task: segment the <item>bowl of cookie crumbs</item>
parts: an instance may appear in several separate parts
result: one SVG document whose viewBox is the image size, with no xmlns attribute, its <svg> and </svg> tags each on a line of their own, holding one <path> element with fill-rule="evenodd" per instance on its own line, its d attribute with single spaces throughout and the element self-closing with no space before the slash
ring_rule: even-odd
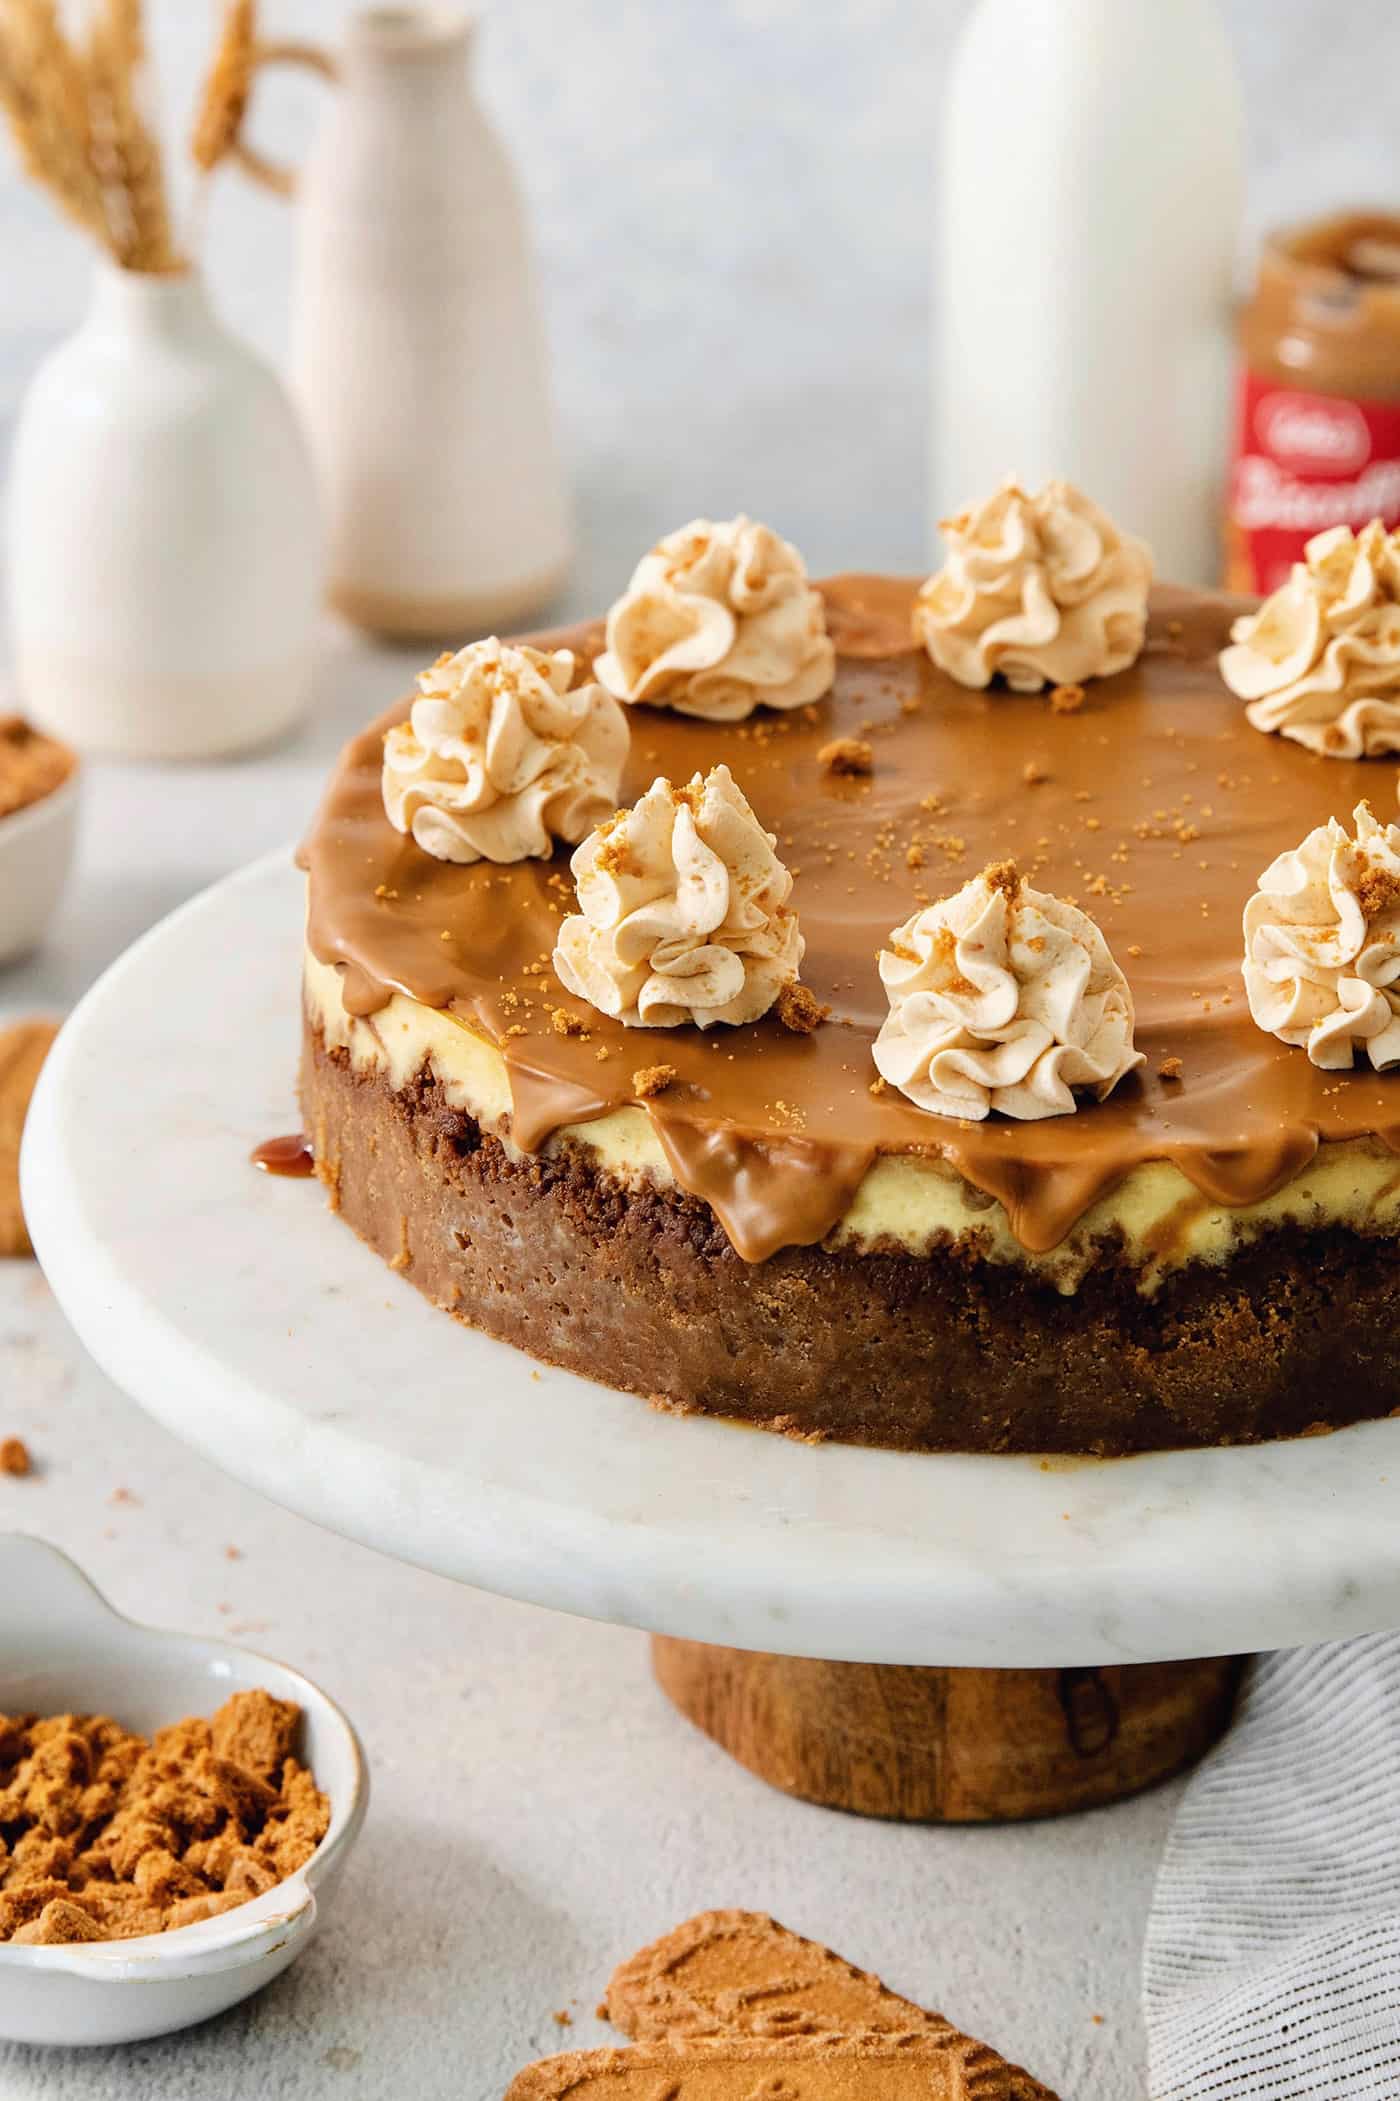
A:
<svg viewBox="0 0 1400 2101">
<path fill-rule="evenodd" d="M 79 769 L 76 754 L 66 745 L 36 728 L 19 715 L 0 713 L 0 965 L 32 950 L 42 938 L 58 904 L 71 867 L 77 835 Z"/>
<path fill-rule="evenodd" d="M 326 1695 L 297 1672 L 226 1643 L 142 1627 L 113 1611 L 66 1555 L 33 1536 L 0 1534 L 0 2039 L 63 2046 L 129 2042 L 191 2026 L 247 1998 L 283 1971 L 306 1946 L 365 1815 L 369 1788 L 362 1753 L 350 1722 Z"/>
</svg>

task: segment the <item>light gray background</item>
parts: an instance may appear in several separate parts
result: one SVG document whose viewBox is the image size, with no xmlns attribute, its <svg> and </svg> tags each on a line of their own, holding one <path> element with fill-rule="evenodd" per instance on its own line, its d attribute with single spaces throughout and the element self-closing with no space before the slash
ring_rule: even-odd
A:
<svg viewBox="0 0 1400 2101">
<path fill-rule="evenodd" d="M 700 511 L 752 510 L 796 538 L 817 574 L 843 566 L 914 568 L 923 560 L 930 163 L 941 83 L 965 0 L 500 0 L 485 13 L 477 67 L 483 96 L 513 148 L 532 207 L 560 400 L 585 535 L 575 603 L 594 607 L 615 591 L 619 570 L 660 531 Z M 1390 84 L 1400 77 L 1400 10 L 1386 0 L 1223 0 L 1248 101 L 1254 222 L 1305 212 L 1331 200 L 1400 195 L 1400 136 Z M 85 252 L 0 157 L 0 424 L 41 349 L 72 323 L 84 299 Z M 292 254 L 287 209 L 230 173 L 218 182 L 207 226 L 206 262 L 230 318 L 273 351 L 282 344 Z M 207 46 L 211 8 L 202 0 L 150 0 L 167 104 L 183 138 L 195 70 Z M 323 88 L 282 74 L 259 97 L 257 137 L 294 155 L 307 135 Z M 339 0 L 270 0 L 263 15 L 275 34 L 333 38 L 346 10 Z"/>
<path fill-rule="evenodd" d="M 295 1971 L 250 2007 L 181 2040 L 98 2057 L 0 2050 L 0 2101 L 241 2101 L 255 2097 L 492 2101 L 529 2056 L 602 2035 L 589 2013 L 613 1960 L 696 1908 L 737 1902 L 777 1911 L 993 2040 L 1078 2101 L 1142 2101 L 1137 1969 L 1142 1922 L 1174 1791 L 1058 1825 L 987 1831 L 912 1830 L 829 1816 L 764 1791 L 680 1722 L 649 1687 L 642 1639 L 485 1599 L 335 1541 L 249 1497 L 146 1423 L 85 1360 L 32 1265 L 0 1264 L 0 1432 L 28 1436 L 42 1465 L 33 1481 L 0 1481 L 0 1524 L 43 1532 L 76 1554 L 123 1608 L 170 1625 L 233 1630 L 319 1676 L 357 1718 L 375 1770 L 373 1817 L 325 1932 Z M 597 609 L 654 535 L 700 510 L 751 509 L 793 535 L 814 567 L 917 567 L 923 558 L 929 166 L 943 70 L 963 6 L 951 0 L 498 0 L 480 40 L 481 90 L 514 150 L 531 203 L 583 549 L 568 604 Z M 78 880 L 44 953 L 0 978 L 0 1017 L 71 1003 L 117 949 L 187 894 L 300 827 L 337 743 L 404 684 L 413 664 L 328 626 L 317 710 L 307 729 L 272 752 L 226 768 L 91 767 Z M 1400 11 L 1385 0 L 1225 0 L 1249 103 L 1254 224 L 1332 203 L 1400 195 L 1400 137 L 1389 83 L 1400 77 Z M 87 255 L 0 154 L 0 443 L 33 364 L 82 309 Z M 229 317 L 275 355 L 282 343 L 292 251 L 287 211 L 230 175 L 216 185 L 203 253 Z M 154 0 L 157 52 L 181 128 L 209 20 L 201 0 Z M 269 88 L 254 122 L 265 144 L 298 151 L 323 89 L 287 82 Z M 343 9 L 330 0 L 265 5 L 269 32 L 333 37 Z"/>
</svg>

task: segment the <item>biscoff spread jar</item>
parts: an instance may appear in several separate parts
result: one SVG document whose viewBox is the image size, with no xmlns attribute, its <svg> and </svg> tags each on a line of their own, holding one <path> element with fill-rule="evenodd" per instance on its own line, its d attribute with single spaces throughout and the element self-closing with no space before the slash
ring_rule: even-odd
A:
<svg viewBox="0 0 1400 2101">
<path fill-rule="evenodd" d="M 1237 591 L 1267 594 L 1285 581 L 1309 537 L 1335 525 L 1358 529 L 1377 516 L 1389 527 L 1400 525 L 1400 215 L 1352 212 L 1274 234 L 1264 244 L 1255 291 L 1239 317 L 1240 356 L 1226 534 L 1227 584 Z"/>
</svg>

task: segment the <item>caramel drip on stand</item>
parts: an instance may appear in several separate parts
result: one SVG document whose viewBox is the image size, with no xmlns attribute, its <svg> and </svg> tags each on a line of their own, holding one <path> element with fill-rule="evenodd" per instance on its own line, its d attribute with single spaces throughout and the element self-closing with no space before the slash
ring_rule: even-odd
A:
<svg viewBox="0 0 1400 2101">
<path fill-rule="evenodd" d="M 315 1174 L 314 1156 L 308 1139 L 301 1131 L 268 1139 L 259 1144 L 250 1155 L 251 1162 L 262 1171 L 278 1177 L 295 1178 L 309 1178 Z"/>
</svg>

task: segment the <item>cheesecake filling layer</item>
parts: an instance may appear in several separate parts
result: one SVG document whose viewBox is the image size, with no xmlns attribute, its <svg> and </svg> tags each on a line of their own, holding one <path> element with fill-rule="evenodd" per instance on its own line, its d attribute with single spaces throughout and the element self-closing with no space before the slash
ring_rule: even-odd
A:
<svg viewBox="0 0 1400 2101">
<path fill-rule="evenodd" d="M 659 773 L 681 782 L 723 760 L 779 845 L 807 943 L 802 978 L 832 1015 L 813 1035 L 792 1034 L 775 1015 L 733 1032 L 625 1028 L 562 990 L 549 964 L 561 918 L 575 907 L 566 854 L 504 868 L 441 864 L 391 828 L 379 794 L 383 735 L 408 712 L 403 701 L 347 747 L 307 843 L 311 1011 L 359 1058 L 403 1035 L 402 1058 L 429 1058 L 445 1084 L 478 1090 L 462 1104 L 528 1153 L 561 1136 L 590 1146 L 613 1171 L 667 1177 L 709 1203 L 746 1260 L 834 1236 L 919 1247 L 970 1234 L 994 1257 L 1038 1263 L 1070 1283 L 1097 1241 L 1120 1229 L 1150 1278 L 1169 1263 L 1227 1253 L 1242 1232 L 1295 1216 L 1395 1232 L 1400 1143 L 1400 1076 L 1319 1070 L 1252 1022 L 1240 977 L 1240 914 L 1261 870 L 1315 826 L 1367 797 L 1386 815 L 1394 805 L 1394 773 L 1377 762 L 1326 759 L 1253 730 L 1216 668 L 1238 602 L 1155 592 L 1145 652 L 1129 670 L 1092 682 L 1071 709 L 1040 695 L 968 690 L 938 671 L 909 638 L 916 585 L 854 576 L 821 586 L 838 659 L 835 689 L 814 705 L 725 728 L 638 706 L 621 798 L 632 802 Z M 870 1049 L 888 1009 L 874 959 L 893 927 L 988 864 L 1013 857 L 1032 883 L 1089 909 L 1131 981 L 1144 1066 L 1103 1102 L 1036 1123 L 934 1119 L 876 1080 Z M 855 779 L 828 774 L 818 754 L 841 736 L 870 743 L 874 772 Z M 549 639 L 576 652 L 581 678 L 604 645 L 599 624 Z M 663 1092 L 644 1097 L 633 1076 L 663 1059 L 674 1073 Z"/>
<path fill-rule="evenodd" d="M 1080 1218 L 1053 1251 L 1032 1254 L 1013 1236 L 1004 1208 L 970 1185 L 937 1156 L 883 1156 L 871 1164 L 824 1244 L 854 1252 L 897 1249 L 916 1255 L 959 1242 L 984 1259 L 1030 1267 L 1063 1292 L 1073 1292 L 1107 1240 L 1133 1264 L 1140 1291 L 1150 1296 L 1167 1273 L 1191 1261 L 1223 1262 L 1244 1241 L 1278 1225 L 1345 1224 L 1366 1232 L 1400 1232 L 1400 1161 L 1374 1142 L 1358 1141 L 1325 1147 L 1305 1172 L 1261 1204 L 1231 1209 L 1210 1202 L 1167 1162 L 1146 1162 Z M 367 1017 L 352 1014 L 343 1001 L 341 972 L 307 950 L 303 994 L 308 1017 L 331 1050 L 345 1050 L 356 1072 L 382 1074 L 396 1090 L 408 1089 L 426 1069 L 441 1085 L 450 1106 L 471 1116 L 515 1157 L 523 1156 L 512 1136 L 512 1088 L 505 1060 L 497 1049 L 447 1010 L 431 1009 L 400 993 Z M 627 1185 L 675 1186 L 677 1178 L 650 1114 L 631 1103 L 590 1121 L 560 1127 L 547 1142 L 581 1146 L 597 1169 Z"/>
</svg>

